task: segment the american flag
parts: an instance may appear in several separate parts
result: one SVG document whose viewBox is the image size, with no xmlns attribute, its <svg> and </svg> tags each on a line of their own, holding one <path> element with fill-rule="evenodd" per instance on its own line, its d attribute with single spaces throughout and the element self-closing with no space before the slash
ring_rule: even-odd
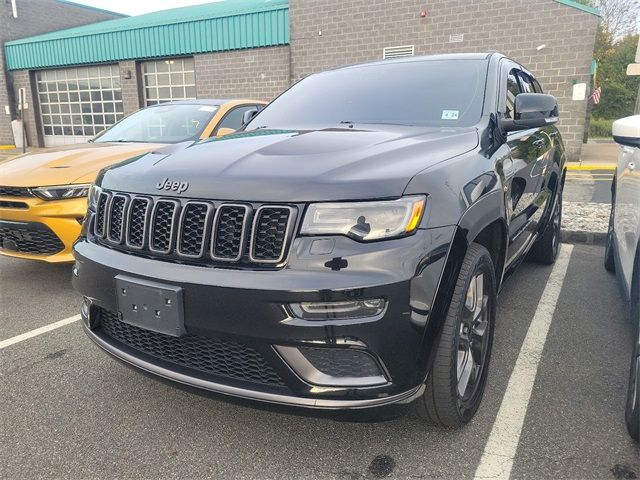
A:
<svg viewBox="0 0 640 480">
<path fill-rule="evenodd" d="M 593 101 L 595 105 L 599 104 L 601 97 L 601 87 L 598 87 L 598 88 L 594 90 L 590 97 Z"/>
</svg>

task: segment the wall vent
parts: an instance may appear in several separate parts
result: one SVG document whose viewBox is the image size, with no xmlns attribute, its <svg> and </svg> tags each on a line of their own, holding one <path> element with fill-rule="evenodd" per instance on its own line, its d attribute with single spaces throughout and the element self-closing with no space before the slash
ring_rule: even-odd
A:
<svg viewBox="0 0 640 480">
<path fill-rule="evenodd" d="M 409 56 L 414 56 L 414 45 L 405 45 L 403 46 L 399 46 L 385 47 L 383 50 L 383 59 L 391 58 Z"/>
</svg>

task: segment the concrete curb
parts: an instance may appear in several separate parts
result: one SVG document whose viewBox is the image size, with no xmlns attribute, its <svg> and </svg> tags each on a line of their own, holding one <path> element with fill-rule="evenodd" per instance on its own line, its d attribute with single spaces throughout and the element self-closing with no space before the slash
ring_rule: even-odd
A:
<svg viewBox="0 0 640 480">
<path fill-rule="evenodd" d="M 573 231 L 562 230 L 562 242 L 567 243 L 576 244 L 599 245 L 605 245 L 607 234 L 606 232 Z"/>
</svg>

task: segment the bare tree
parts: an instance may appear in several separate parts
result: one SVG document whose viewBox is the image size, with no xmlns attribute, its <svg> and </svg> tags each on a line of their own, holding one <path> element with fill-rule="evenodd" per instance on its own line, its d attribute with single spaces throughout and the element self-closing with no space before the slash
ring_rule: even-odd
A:
<svg viewBox="0 0 640 480">
<path fill-rule="evenodd" d="M 600 11 L 602 18 L 602 27 L 614 40 L 618 40 L 632 34 L 640 32 L 640 0 L 592 0 L 590 3 Z"/>
</svg>

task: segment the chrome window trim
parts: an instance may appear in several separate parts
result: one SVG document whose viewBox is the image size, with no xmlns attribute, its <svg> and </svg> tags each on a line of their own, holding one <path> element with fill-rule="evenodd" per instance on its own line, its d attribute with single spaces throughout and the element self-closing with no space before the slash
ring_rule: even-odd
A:
<svg viewBox="0 0 640 480">
<path fill-rule="evenodd" d="M 125 222 L 127 218 L 128 214 L 129 197 L 126 195 L 120 193 L 116 193 L 111 196 L 109 203 L 108 215 L 106 223 L 106 227 L 105 237 L 109 242 L 117 244 L 121 244 L 124 238 L 125 226 Z M 110 231 L 111 227 L 113 208 L 113 203 L 116 198 L 123 198 L 124 200 L 120 230 L 120 235 L 118 239 L 112 238 Z"/>
<path fill-rule="evenodd" d="M 149 227 L 149 237 L 148 250 L 153 253 L 166 255 L 170 253 L 172 249 L 176 223 L 176 218 L 178 215 L 180 206 L 180 202 L 173 199 L 159 198 L 154 204 Z M 164 202 L 174 204 L 174 210 L 171 219 L 171 228 L 169 234 L 168 250 L 163 250 L 157 249 L 153 247 L 153 237 L 157 208 Z"/>
<path fill-rule="evenodd" d="M 230 203 L 224 203 L 219 205 L 216 211 L 211 229 L 211 236 L 210 255 L 213 260 L 227 262 L 237 262 L 243 257 L 246 239 L 248 222 L 252 210 L 250 206 L 244 204 Z M 215 248 L 219 219 L 222 209 L 226 207 L 237 207 L 245 209 L 245 215 L 242 223 L 240 240 L 239 245 L 239 252 L 237 256 L 232 258 L 215 256 Z"/>
<path fill-rule="evenodd" d="M 287 249 L 289 241 L 289 237 L 297 211 L 297 209 L 287 205 L 279 205 L 262 205 L 255 211 L 252 224 L 251 233 L 251 238 L 249 250 L 249 258 L 251 262 L 265 264 L 275 264 L 279 263 L 284 259 Z M 260 215 L 260 212 L 265 209 L 280 209 L 280 208 L 289 210 L 289 217 L 287 221 L 287 226 L 285 231 L 283 244 L 279 255 L 277 259 L 255 259 L 254 254 L 255 239 L 256 237 L 255 232 Z"/>
<path fill-rule="evenodd" d="M 188 201 L 182 206 L 178 222 L 176 248 L 176 252 L 180 257 L 191 258 L 201 258 L 204 253 L 206 240 L 211 216 L 211 211 L 216 207 L 210 203 L 202 201 Z M 203 229 L 203 235 L 199 253 L 195 255 L 184 253 L 181 250 L 183 233 L 183 223 L 187 210 L 190 205 L 203 205 L 207 207 L 205 214 L 205 221 Z"/>
<path fill-rule="evenodd" d="M 127 216 L 126 228 L 125 237 L 125 245 L 129 248 L 136 250 L 144 250 L 147 239 L 146 237 L 148 232 L 147 231 L 150 220 L 151 213 L 153 208 L 153 202 L 150 198 L 141 196 L 136 196 L 131 199 Z M 142 245 L 138 246 L 134 245 L 129 242 L 129 236 L 131 220 L 131 214 L 134 201 L 138 200 L 142 200 L 146 202 L 147 206 L 143 223 L 142 241 Z"/>
</svg>

